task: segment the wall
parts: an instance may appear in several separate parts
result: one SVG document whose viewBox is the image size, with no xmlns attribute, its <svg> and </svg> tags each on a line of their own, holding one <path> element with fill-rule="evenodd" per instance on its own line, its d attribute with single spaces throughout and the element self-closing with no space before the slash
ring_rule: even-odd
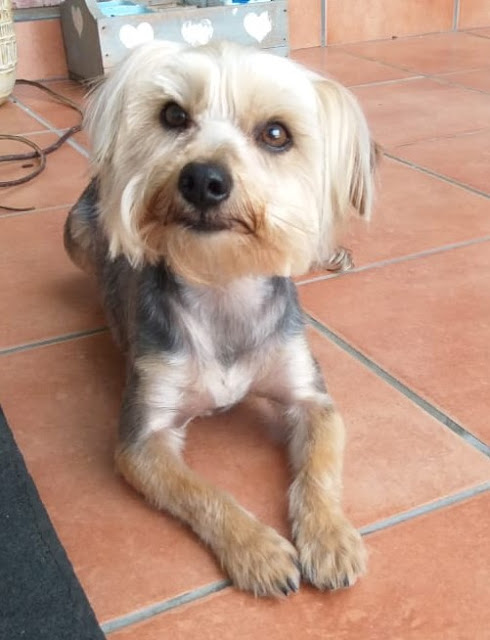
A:
<svg viewBox="0 0 490 640">
<path fill-rule="evenodd" d="M 290 43 L 292 49 L 308 48 L 322 45 L 381 39 L 427 33 L 490 26 L 490 0 L 289 0 L 290 30 Z M 66 76 L 66 67 L 59 20 L 55 18 L 47 20 L 28 20 L 15 23 L 19 50 L 19 62 L 18 77 L 33 79 Z M 13 0 L 14 7 L 21 8 L 58 5 L 60 0 Z"/>
<path fill-rule="evenodd" d="M 427 33 L 490 26 L 490 0 L 290 0 L 290 31 L 292 48 L 305 48 L 319 45 L 323 43 L 334 44 L 399 37 Z"/>
</svg>

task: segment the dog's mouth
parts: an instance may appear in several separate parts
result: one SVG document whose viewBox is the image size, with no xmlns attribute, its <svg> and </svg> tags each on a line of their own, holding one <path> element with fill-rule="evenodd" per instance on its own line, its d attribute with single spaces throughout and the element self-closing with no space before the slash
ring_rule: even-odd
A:
<svg viewBox="0 0 490 640">
<path fill-rule="evenodd" d="M 189 230 L 199 233 L 214 233 L 230 229 L 230 225 L 225 222 L 227 221 L 209 217 L 205 212 L 201 212 L 198 218 L 185 215 L 180 216 L 177 223 Z"/>
</svg>

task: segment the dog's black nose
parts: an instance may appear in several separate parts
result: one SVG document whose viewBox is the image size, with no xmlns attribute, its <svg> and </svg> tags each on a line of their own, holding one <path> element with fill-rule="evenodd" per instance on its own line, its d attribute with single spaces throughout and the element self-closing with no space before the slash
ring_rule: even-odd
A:
<svg viewBox="0 0 490 640">
<path fill-rule="evenodd" d="M 231 176 L 225 168 L 219 165 L 203 163 L 188 163 L 182 170 L 179 177 L 178 186 L 180 192 L 185 199 L 202 211 L 217 205 L 229 197 L 232 187 L 232 180 Z"/>
</svg>

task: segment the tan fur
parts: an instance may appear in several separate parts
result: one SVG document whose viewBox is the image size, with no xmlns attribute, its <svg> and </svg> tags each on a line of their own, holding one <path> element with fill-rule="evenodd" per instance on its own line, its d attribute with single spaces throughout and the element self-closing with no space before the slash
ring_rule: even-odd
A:
<svg viewBox="0 0 490 640">
<path fill-rule="evenodd" d="M 116 465 L 125 479 L 153 505 L 169 512 L 189 525 L 202 540 L 208 544 L 218 558 L 222 567 L 238 587 L 251 591 L 257 595 L 278 595 L 289 590 L 292 583 L 297 590 L 299 583 L 299 574 L 296 551 L 292 545 L 271 528 L 262 524 L 238 505 L 231 496 L 208 485 L 185 465 L 167 442 L 168 433 L 160 432 L 133 446 L 119 447 L 116 453 Z"/>
<path fill-rule="evenodd" d="M 344 437 L 344 429 L 341 417 L 332 406 L 324 408 L 316 406 L 306 410 L 302 425 L 296 423 L 292 443 L 292 457 L 296 467 L 296 477 L 290 489 L 290 514 L 294 539 L 299 555 L 304 577 L 320 590 L 351 586 L 365 570 L 366 556 L 361 537 L 345 517 L 341 507 L 341 478 Z"/>
</svg>

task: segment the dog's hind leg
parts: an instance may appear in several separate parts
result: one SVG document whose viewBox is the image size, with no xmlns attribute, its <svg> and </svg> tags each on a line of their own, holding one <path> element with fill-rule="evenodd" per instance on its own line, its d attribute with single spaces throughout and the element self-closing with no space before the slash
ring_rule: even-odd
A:
<svg viewBox="0 0 490 640">
<path fill-rule="evenodd" d="M 97 210 L 97 200 L 98 202 L 96 181 L 92 180 L 79 199 L 69 212 L 64 228 L 64 243 L 65 249 L 73 262 L 84 271 L 90 274 L 94 273 L 95 269 L 95 241 Z"/>
</svg>

